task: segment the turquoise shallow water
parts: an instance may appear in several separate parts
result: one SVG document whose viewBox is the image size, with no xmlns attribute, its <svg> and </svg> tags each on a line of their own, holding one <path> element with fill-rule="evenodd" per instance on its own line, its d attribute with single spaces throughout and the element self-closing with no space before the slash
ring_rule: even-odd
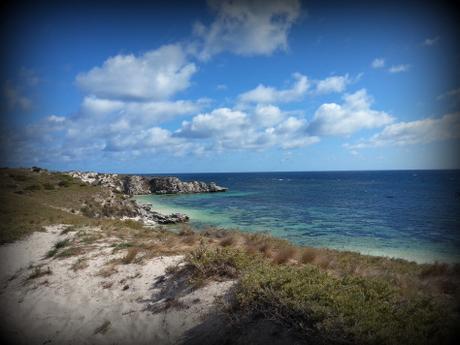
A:
<svg viewBox="0 0 460 345">
<path fill-rule="evenodd" d="M 135 197 L 139 202 L 151 203 L 157 211 L 166 213 L 179 212 L 189 215 L 193 226 L 201 228 L 211 225 L 226 228 L 234 228 L 250 232 L 266 232 L 299 244 L 356 251 L 367 254 L 399 257 L 420 262 L 444 261 L 451 262 L 460 262 L 460 222 L 458 216 L 460 209 L 460 171 L 376 171 L 370 172 L 310 172 L 264 173 L 202 174 L 189 174 L 175 175 L 184 180 L 194 180 L 213 181 L 230 188 L 228 192 L 222 193 L 162 196 L 151 195 Z"/>
</svg>

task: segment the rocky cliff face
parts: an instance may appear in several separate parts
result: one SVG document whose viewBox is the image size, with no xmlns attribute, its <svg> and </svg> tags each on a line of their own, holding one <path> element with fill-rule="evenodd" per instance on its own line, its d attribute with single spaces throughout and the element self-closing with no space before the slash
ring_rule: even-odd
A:
<svg viewBox="0 0 460 345">
<path fill-rule="evenodd" d="M 86 201 L 82 209 L 84 214 L 90 217 L 97 218 L 101 217 L 138 219 L 148 225 L 179 223 L 188 221 L 189 217 L 185 215 L 177 213 L 165 215 L 152 210 L 150 205 L 140 205 L 128 197 L 133 195 L 152 194 L 202 193 L 211 192 L 225 192 L 227 188 L 217 186 L 214 182 L 208 183 L 198 181 L 184 182 L 176 177 L 157 177 L 149 178 L 142 176 L 121 176 L 117 174 L 107 174 L 91 172 L 72 171 L 67 173 L 69 175 L 91 185 L 100 185 L 109 189 L 110 193 L 109 197 L 99 198 Z"/>
<path fill-rule="evenodd" d="M 150 188 L 149 179 L 145 177 L 141 176 L 125 176 L 123 179 L 123 191 L 125 194 L 132 195 L 136 195 L 149 194 L 151 193 Z"/>
<path fill-rule="evenodd" d="M 122 180 L 118 174 L 107 174 L 103 173 L 89 172 L 71 171 L 67 173 L 67 174 L 75 178 L 77 178 L 86 183 L 93 185 L 100 185 L 109 188 L 113 191 L 121 193 L 124 193 L 124 186 Z"/>
<path fill-rule="evenodd" d="M 67 174 L 75 178 L 78 178 L 84 182 L 94 185 L 101 185 L 109 188 L 113 191 L 129 195 L 156 194 L 200 193 L 215 192 L 223 192 L 228 189 L 218 186 L 213 182 L 207 183 L 199 181 L 184 182 L 176 177 L 154 177 L 150 179 L 146 177 L 133 175 L 131 176 L 121 176 L 117 174 L 107 174 L 91 172 L 86 172 L 72 171 Z"/>
<path fill-rule="evenodd" d="M 159 194 L 167 194 L 190 193 L 195 193 L 218 192 L 223 192 L 228 189 L 223 187 L 218 186 L 213 182 L 207 184 L 207 183 L 199 181 L 185 182 L 182 181 L 176 177 L 153 177 L 150 181 L 150 189 L 152 193 Z"/>
</svg>

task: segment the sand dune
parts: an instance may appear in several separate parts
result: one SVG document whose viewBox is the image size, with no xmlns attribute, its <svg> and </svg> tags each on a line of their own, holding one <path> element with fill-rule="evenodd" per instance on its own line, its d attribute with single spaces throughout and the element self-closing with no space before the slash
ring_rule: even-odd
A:
<svg viewBox="0 0 460 345">
<path fill-rule="evenodd" d="M 0 305 L 2 305 L 2 336 L 16 344 L 129 344 L 173 344 L 179 342 L 187 331 L 201 323 L 214 308 L 216 298 L 225 294 L 231 286 L 233 282 L 215 282 L 195 291 L 187 291 L 179 289 L 166 291 L 161 283 L 165 278 L 165 271 L 168 266 L 179 264 L 183 256 L 158 257 L 141 264 L 116 265 L 110 276 L 105 277 L 99 273 L 108 267 L 107 263 L 124 253 L 114 253 L 108 244 L 100 243 L 93 251 L 85 254 L 87 267 L 75 271 L 71 268 L 80 258 L 48 259 L 44 258 L 48 250 L 58 241 L 72 235 L 60 235 L 63 225 L 47 227 L 47 232 L 36 232 L 26 239 L 0 247 L 1 277 Z M 36 278 L 30 279 L 33 273 L 38 273 Z M 173 286 L 179 285 L 173 282 Z"/>
</svg>

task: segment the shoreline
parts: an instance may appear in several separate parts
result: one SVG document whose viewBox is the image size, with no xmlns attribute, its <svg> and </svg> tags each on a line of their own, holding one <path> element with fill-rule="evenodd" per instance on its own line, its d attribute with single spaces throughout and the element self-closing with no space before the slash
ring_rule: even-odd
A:
<svg viewBox="0 0 460 345">
<path fill-rule="evenodd" d="M 345 252 L 354 252 L 362 255 L 366 255 L 391 259 L 399 259 L 420 264 L 427 264 L 440 263 L 455 264 L 460 263 L 460 255 L 447 252 L 443 255 L 439 252 L 434 252 L 424 248 L 386 248 L 372 247 L 357 243 L 348 245 L 340 244 L 318 245 L 306 243 L 298 243 L 288 238 L 277 236 L 268 230 L 268 234 L 273 237 L 288 240 L 294 245 L 305 247 L 311 247 L 319 249 L 327 249 Z M 262 231 L 232 227 L 221 226 L 210 223 L 206 223 L 205 219 L 211 217 L 207 215 L 203 217 L 205 211 L 195 210 L 191 211 L 186 208 L 176 207 L 163 204 L 159 202 L 145 199 L 161 199 L 161 195 L 144 194 L 131 197 L 141 204 L 146 204 L 151 205 L 153 210 L 164 214 L 179 213 L 187 215 L 190 219 L 189 223 L 191 227 L 198 231 L 202 231 L 209 227 L 217 227 L 224 230 L 239 231 L 243 233 L 267 233 L 267 231 Z M 171 225 L 172 229 L 178 225 Z M 200 224 L 198 227 L 196 221 Z M 198 217 L 202 219 L 195 219 Z"/>
</svg>

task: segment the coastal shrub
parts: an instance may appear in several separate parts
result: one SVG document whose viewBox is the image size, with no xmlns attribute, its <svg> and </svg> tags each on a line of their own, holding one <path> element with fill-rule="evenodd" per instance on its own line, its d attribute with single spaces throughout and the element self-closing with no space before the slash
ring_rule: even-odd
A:
<svg viewBox="0 0 460 345">
<path fill-rule="evenodd" d="M 194 233 L 194 232 L 189 225 L 185 224 L 181 224 L 180 231 L 179 229 L 178 235 L 181 236 L 186 236 L 193 235 Z"/>
<path fill-rule="evenodd" d="M 254 256 L 228 247 L 211 249 L 203 246 L 185 256 L 186 267 L 191 273 L 191 282 L 197 286 L 201 285 L 208 279 L 238 279 L 235 303 L 230 310 L 233 316 L 250 317 L 262 316 L 303 333 L 306 339 L 320 339 L 317 343 L 392 344 L 444 344 L 449 342 L 459 317 L 447 306 L 429 296 L 416 291 L 409 294 L 381 277 L 362 277 L 347 275 L 340 277 L 334 276 L 310 264 L 300 266 L 276 265 L 259 254 Z"/>
<path fill-rule="evenodd" d="M 241 277 L 237 293 L 238 308 L 246 313 L 258 313 L 304 332 L 308 336 L 321 336 L 328 342 L 340 341 L 364 344 L 436 344 L 447 343 L 453 322 L 445 308 L 437 304 L 430 298 L 414 294 L 410 298 L 400 295 L 398 289 L 383 280 L 350 276 L 336 278 L 312 266 L 295 267 L 262 263 L 248 270 Z"/>
<path fill-rule="evenodd" d="M 235 237 L 231 234 L 230 234 L 223 238 L 222 238 L 219 244 L 224 247 L 227 247 L 235 244 Z"/>
<path fill-rule="evenodd" d="M 202 245 L 188 254 L 187 254 L 185 259 L 186 265 L 186 269 L 190 271 L 193 277 L 192 281 L 195 285 L 199 285 L 209 278 L 220 279 L 232 279 L 236 278 L 241 270 L 251 264 L 252 258 L 244 253 L 235 249 L 225 248 L 208 249 L 208 248 Z"/>
<path fill-rule="evenodd" d="M 310 263 L 314 261 L 317 255 L 316 250 L 312 248 L 303 248 L 301 251 L 299 261 L 304 264 Z"/>
<path fill-rule="evenodd" d="M 296 251 L 292 246 L 285 246 L 287 247 L 280 248 L 277 250 L 273 257 L 273 262 L 277 264 L 282 264 L 288 262 L 294 255 Z"/>
</svg>

